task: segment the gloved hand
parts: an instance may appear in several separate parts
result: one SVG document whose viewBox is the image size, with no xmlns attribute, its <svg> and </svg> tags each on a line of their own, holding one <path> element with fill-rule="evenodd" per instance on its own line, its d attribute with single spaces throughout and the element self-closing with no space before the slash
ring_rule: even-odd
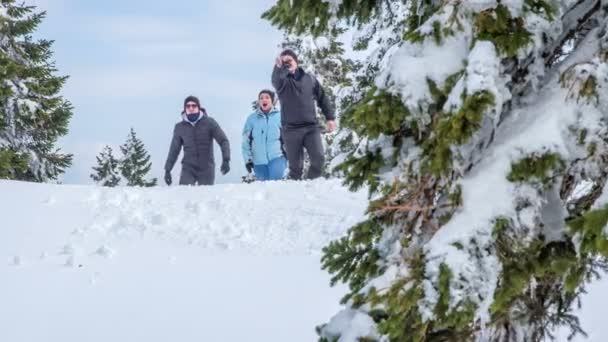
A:
<svg viewBox="0 0 608 342">
<path fill-rule="evenodd" d="M 170 171 L 165 171 L 164 179 L 166 184 L 169 186 L 172 184 L 172 176 Z"/>
<path fill-rule="evenodd" d="M 254 165 L 252 161 L 248 161 L 245 166 L 247 171 L 249 172 L 247 173 L 252 173 L 254 168 Z"/>
<path fill-rule="evenodd" d="M 222 164 L 220 169 L 223 176 L 224 175 L 225 175 L 230 171 L 229 160 L 224 160 Z"/>
</svg>

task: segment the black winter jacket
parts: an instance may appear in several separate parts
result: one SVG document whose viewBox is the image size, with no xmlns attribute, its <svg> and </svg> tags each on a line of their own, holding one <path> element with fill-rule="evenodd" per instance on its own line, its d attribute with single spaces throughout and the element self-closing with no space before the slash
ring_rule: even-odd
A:
<svg viewBox="0 0 608 342">
<path fill-rule="evenodd" d="M 303 127 L 317 124 L 315 100 L 327 120 L 334 120 L 335 116 L 334 109 L 323 88 L 315 77 L 307 73 L 299 67 L 294 74 L 290 73 L 286 66 L 280 68 L 275 65 L 272 75 L 272 83 L 277 92 L 281 105 L 282 125 L 289 128 Z"/>
</svg>

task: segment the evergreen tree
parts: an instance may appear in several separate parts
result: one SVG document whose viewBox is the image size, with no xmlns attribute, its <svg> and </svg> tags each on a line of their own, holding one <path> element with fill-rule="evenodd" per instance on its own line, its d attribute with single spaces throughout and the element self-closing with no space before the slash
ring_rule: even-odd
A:
<svg viewBox="0 0 608 342">
<path fill-rule="evenodd" d="M 119 160 L 114 157 L 113 152 L 111 147 L 105 146 L 103 150 L 101 151 L 99 156 L 96 157 L 97 161 L 97 166 L 93 167 L 94 173 L 89 176 L 98 184 L 102 186 L 109 187 L 115 187 L 119 185 L 121 180 L 120 174 L 118 169 L 119 167 Z"/>
<path fill-rule="evenodd" d="M 302 1 L 280 0 L 262 16 L 289 33 L 319 35 L 337 21 L 346 22 L 360 33 L 355 47 L 367 55 L 355 78 L 350 103 L 343 110 L 341 124 L 350 130 L 339 167 L 351 189 L 369 186 L 371 199 L 366 220 L 351 228 L 346 236 L 324 248 L 323 265 L 333 275 L 332 283 L 346 282 L 351 290 L 342 301 L 347 307 L 318 329 L 321 342 L 350 341 L 543 341 L 559 326 L 569 326 L 573 335 L 583 332 L 573 311 L 587 283 L 606 269 L 608 253 L 608 110 L 608 22 L 604 2 L 587 0 L 464 1 L 382 0 Z"/>
<path fill-rule="evenodd" d="M 56 68 L 51 60 L 52 54 L 51 50 L 52 42 L 47 40 L 33 40 L 32 35 L 45 16 L 44 12 L 36 13 L 34 6 L 27 6 L 14 0 L 0 0 L 0 178 L 40 182 L 54 180 L 71 165 L 72 155 L 62 154 L 55 146 L 57 139 L 67 133 L 69 120 L 72 115 L 72 105 L 58 95 L 67 78 L 63 76 L 56 76 Z"/>
<path fill-rule="evenodd" d="M 133 128 L 132 127 L 129 136 L 125 144 L 120 147 L 120 149 L 123 155 L 119 165 L 119 168 L 122 176 L 127 182 L 127 186 L 151 187 L 157 185 L 157 179 L 155 178 L 148 180 L 145 179 L 152 167 L 149 154 L 146 150 L 142 141 L 137 137 Z"/>
</svg>

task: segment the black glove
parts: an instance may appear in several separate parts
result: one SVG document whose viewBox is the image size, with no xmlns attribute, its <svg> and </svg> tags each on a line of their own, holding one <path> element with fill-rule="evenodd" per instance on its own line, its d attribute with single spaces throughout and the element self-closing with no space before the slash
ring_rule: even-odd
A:
<svg viewBox="0 0 608 342">
<path fill-rule="evenodd" d="M 165 182 L 169 187 L 172 183 L 172 176 L 170 171 L 165 171 L 165 175 L 164 178 Z"/>
<path fill-rule="evenodd" d="M 247 171 L 249 172 L 247 173 L 252 173 L 254 168 L 254 165 L 252 161 L 248 161 L 245 166 Z"/>
<path fill-rule="evenodd" d="M 220 169 L 223 176 L 224 175 L 225 175 L 230 171 L 229 160 L 224 160 L 222 164 Z"/>
</svg>

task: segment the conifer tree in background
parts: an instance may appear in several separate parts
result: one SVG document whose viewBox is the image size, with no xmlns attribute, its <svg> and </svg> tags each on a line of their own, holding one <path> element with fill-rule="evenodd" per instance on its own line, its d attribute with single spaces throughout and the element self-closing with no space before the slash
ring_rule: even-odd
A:
<svg viewBox="0 0 608 342">
<path fill-rule="evenodd" d="M 71 165 L 72 155 L 61 153 L 55 146 L 58 139 L 67 133 L 69 120 L 72 115 L 72 105 L 58 94 L 68 77 L 56 75 L 56 69 L 52 60 L 51 41 L 33 39 L 32 35 L 45 16 L 45 12 L 35 13 L 35 7 L 11 0 L 0 0 L 0 178 L 40 182 L 55 180 Z"/>
<path fill-rule="evenodd" d="M 120 161 L 119 168 L 122 176 L 127 183 L 127 186 L 151 187 L 157 185 L 157 179 L 145 180 L 152 167 L 149 154 L 146 150 L 142 141 L 137 137 L 133 128 L 132 127 L 129 136 L 125 144 L 119 147 L 123 155 Z"/>
<path fill-rule="evenodd" d="M 91 174 L 91 178 L 98 184 L 102 186 L 109 187 L 115 187 L 119 185 L 121 180 L 119 169 L 119 160 L 114 157 L 113 152 L 111 147 L 105 146 L 104 148 L 96 158 L 97 160 L 97 166 L 93 167 L 95 173 Z"/>
<path fill-rule="evenodd" d="M 346 282 L 351 290 L 342 301 L 347 307 L 318 329 L 321 341 L 466 341 L 535 342 L 550 338 L 557 327 L 569 327 L 572 334 L 583 333 L 574 310 L 586 283 L 606 269 L 608 253 L 608 26 L 604 1 L 588 0 L 463 1 L 373 0 L 280 0 L 262 16 L 289 34 L 320 36 L 336 22 L 347 22 L 357 34 L 353 47 L 367 55 L 353 83 L 351 102 L 343 109 L 341 124 L 350 130 L 339 167 L 351 189 L 369 186 L 371 198 L 367 219 L 349 230 L 348 235 L 324 248 L 323 264 L 337 282 Z"/>
</svg>

